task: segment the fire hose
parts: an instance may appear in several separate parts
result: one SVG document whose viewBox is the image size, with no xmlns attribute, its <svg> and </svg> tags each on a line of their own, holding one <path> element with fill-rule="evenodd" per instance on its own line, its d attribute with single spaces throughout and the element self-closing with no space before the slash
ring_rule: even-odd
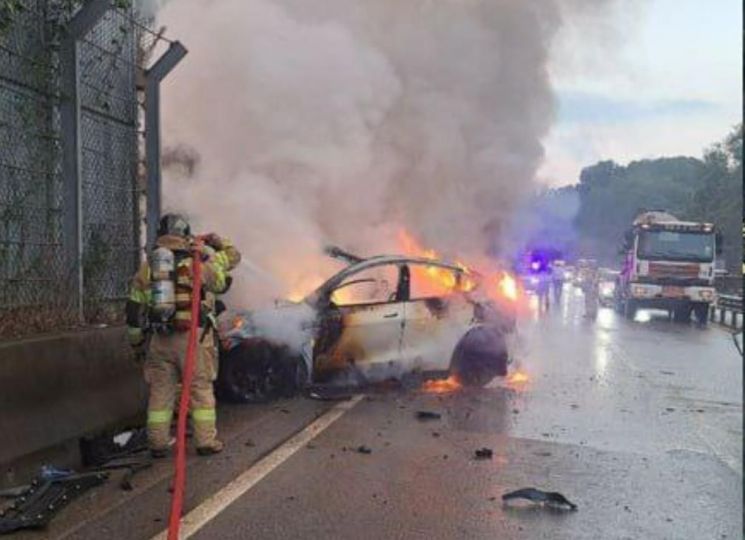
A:
<svg viewBox="0 0 745 540">
<path fill-rule="evenodd" d="M 201 254 L 202 238 L 197 238 L 192 259 L 191 323 L 189 330 L 187 350 L 182 372 L 182 385 L 178 412 L 176 446 L 174 466 L 174 477 L 167 540 L 178 540 L 185 488 L 186 472 L 186 423 L 188 412 L 197 345 L 197 337 L 199 326 L 200 314 L 202 275 L 202 267 Z"/>
</svg>

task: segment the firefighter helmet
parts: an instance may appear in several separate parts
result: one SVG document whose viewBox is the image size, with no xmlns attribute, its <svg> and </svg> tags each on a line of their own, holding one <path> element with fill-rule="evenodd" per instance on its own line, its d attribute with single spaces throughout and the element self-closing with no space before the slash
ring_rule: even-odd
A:
<svg viewBox="0 0 745 540">
<path fill-rule="evenodd" d="M 169 235 L 174 235 L 182 237 L 190 236 L 191 232 L 189 223 L 181 214 L 166 214 L 160 219 L 158 231 L 158 236 Z"/>
</svg>

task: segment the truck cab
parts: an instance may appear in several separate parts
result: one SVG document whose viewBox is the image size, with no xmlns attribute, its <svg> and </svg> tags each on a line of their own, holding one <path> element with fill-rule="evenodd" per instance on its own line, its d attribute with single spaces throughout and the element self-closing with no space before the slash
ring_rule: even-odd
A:
<svg viewBox="0 0 745 540">
<path fill-rule="evenodd" d="M 640 213 L 626 234 L 624 248 L 625 258 L 616 289 L 616 308 L 632 320 L 638 308 L 646 308 L 667 310 L 679 322 L 688 321 L 693 313 L 699 323 L 706 324 L 710 304 L 715 301 L 714 272 L 716 255 L 720 252 L 718 235 L 711 223 L 681 221 L 671 214 L 661 211 Z"/>
</svg>

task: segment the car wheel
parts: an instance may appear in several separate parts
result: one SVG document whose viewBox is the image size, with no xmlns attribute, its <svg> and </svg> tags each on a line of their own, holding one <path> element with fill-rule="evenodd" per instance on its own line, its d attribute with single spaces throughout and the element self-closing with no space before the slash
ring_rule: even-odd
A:
<svg viewBox="0 0 745 540">
<path fill-rule="evenodd" d="M 237 403 L 262 403 L 268 401 L 271 397 L 269 377 L 269 360 L 272 355 L 270 345 L 262 341 L 248 340 L 241 343 L 221 356 L 218 376 L 215 386 L 218 399 L 225 401 Z"/>
<path fill-rule="evenodd" d="M 451 362 L 451 371 L 459 380 L 463 384 L 467 386 L 483 386 L 489 383 L 494 377 L 507 375 L 508 354 L 506 344 L 502 334 L 498 329 L 483 327 L 478 327 L 470 330 L 463 336 L 456 347 Z"/>
</svg>

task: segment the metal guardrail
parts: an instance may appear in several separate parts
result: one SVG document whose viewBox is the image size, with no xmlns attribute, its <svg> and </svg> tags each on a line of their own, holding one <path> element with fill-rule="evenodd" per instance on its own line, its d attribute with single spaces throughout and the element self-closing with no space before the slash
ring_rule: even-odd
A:
<svg viewBox="0 0 745 540">
<path fill-rule="evenodd" d="M 741 296 L 719 294 L 716 304 L 711 305 L 710 314 L 710 321 L 716 322 L 716 312 L 719 311 L 719 323 L 734 328 L 742 327 L 743 317 L 743 299 Z M 729 319 L 727 316 L 729 313 Z"/>
</svg>

